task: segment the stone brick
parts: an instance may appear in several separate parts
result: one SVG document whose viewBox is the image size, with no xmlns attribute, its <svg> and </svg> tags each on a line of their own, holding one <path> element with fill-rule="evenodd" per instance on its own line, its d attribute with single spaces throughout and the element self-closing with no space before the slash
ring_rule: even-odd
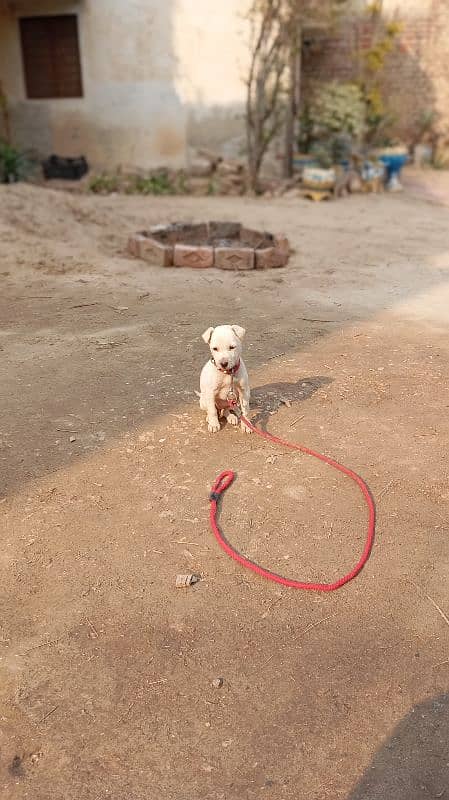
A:
<svg viewBox="0 0 449 800">
<path fill-rule="evenodd" d="M 209 238 L 216 239 L 236 239 L 240 236 L 241 224 L 237 222 L 231 222 L 209 221 Z"/>
<path fill-rule="evenodd" d="M 214 265 L 214 251 L 212 247 L 208 246 L 201 246 L 177 244 L 174 250 L 174 265 L 178 267 L 188 267 L 201 269 L 211 267 Z"/>
<path fill-rule="evenodd" d="M 158 241 L 165 243 L 174 244 L 178 242 L 190 244 L 197 243 L 202 240 L 206 240 L 208 235 L 208 228 L 207 223 L 172 223 L 168 225 L 158 225 L 151 228 L 150 233 L 154 235 Z"/>
<path fill-rule="evenodd" d="M 138 238 L 138 256 L 149 263 L 159 266 L 168 267 L 173 265 L 173 245 L 165 244 L 159 242 L 155 239 L 141 234 Z"/>
<path fill-rule="evenodd" d="M 145 238 L 140 234 L 135 234 L 130 236 L 128 240 L 128 244 L 127 246 L 128 252 L 132 255 L 136 257 L 140 257 L 140 251 L 139 249 L 140 239 Z"/>
<path fill-rule="evenodd" d="M 128 239 L 128 251 L 134 255 L 156 265 L 186 267 L 203 269 L 214 266 L 218 268 L 238 271 L 243 270 L 272 268 L 284 266 L 288 261 L 290 250 L 288 239 L 283 235 L 274 236 L 266 232 L 242 228 L 239 222 L 214 222 L 199 224 L 176 224 L 155 226 L 148 231 L 140 231 Z M 172 242 L 174 236 L 186 237 L 187 241 Z M 203 243 L 193 235 L 204 234 Z M 191 236 L 194 241 L 188 241 Z"/>
<path fill-rule="evenodd" d="M 243 244 L 255 248 L 259 246 L 265 246 L 267 247 L 272 246 L 273 240 L 273 236 L 265 232 L 255 230 L 242 227 L 240 234 L 240 239 Z"/>
<path fill-rule="evenodd" d="M 255 268 L 254 248 L 238 247 L 215 247 L 215 266 L 222 269 L 235 270 L 247 270 Z"/>
<path fill-rule="evenodd" d="M 200 241 L 207 240 L 208 234 L 208 227 L 207 223 L 198 223 L 194 224 L 190 223 L 183 223 L 173 226 L 177 229 L 176 242 L 184 244 L 198 244 Z"/>
<path fill-rule="evenodd" d="M 275 248 L 279 250 L 288 258 L 290 254 L 290 244 L 288 238 L 283 234 L 279 234 L 274 236 L 274 244 Z"/>
<path fill-rule="evenodd" d="M 277 247 L 270 247 L 266 248 L 255 250 L 255 255 L 256 269 L 264 269 L 284 267 L 287 263 L 288 259 L 288 254 L 287 254 Z"/>
</svg>

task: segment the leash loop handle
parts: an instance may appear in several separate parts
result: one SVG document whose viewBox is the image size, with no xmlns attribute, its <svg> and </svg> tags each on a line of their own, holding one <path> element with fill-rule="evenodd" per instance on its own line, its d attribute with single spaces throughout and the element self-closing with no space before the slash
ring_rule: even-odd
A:
<svg viewBox="0 0 449 800">
<path fill-rule="evenodd" d="M 232 483 L 235 477 L 235 473 L 231 470 L 227 470 L 222 472 L 217 478 L 214 483 L 209 497 L 211 501 L 217 503 L 220 496 Z"/>
</svg>

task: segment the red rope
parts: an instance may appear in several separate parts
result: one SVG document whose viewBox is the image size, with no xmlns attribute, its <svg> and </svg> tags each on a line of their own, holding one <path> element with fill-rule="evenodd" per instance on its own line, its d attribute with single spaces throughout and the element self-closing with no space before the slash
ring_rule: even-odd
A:
<svg viewBox="0 0 449 800">
<path fill-rule="evenodd" d="M 219 496 L 232 484 L 236 474 L 230 470 L 222 472 L 214 482 L 210 496 L 211 505 L 210 510 L 210 520 L 212 529 L 219 544 L 228 555 L 240 564 L 267 579 L 288 587 L 298 589 L 330 592 L 340 588 L 357 576 L 368 560 L 374 542 L 375 526 L 375 505 L 369 489 L 365 481 L 352 470 L 331 458 L 302 445 L 290 443 L 278 437 L 257 428 L 246 418 L 242 416 L 244 423 L 255 433 L 271 442 L 312 456 L 329 465 L 352 479 L 358 486 L 361 491 L 368 509 L 368 522 L 367 533 L 364 548 L 360 559 L 350 572 L 332 583 L 326 583 L 304 582 L 286 578 L 264 568 L 240 554 L 225 538 L 219 528 L 216 520 Z"/>
</svg>

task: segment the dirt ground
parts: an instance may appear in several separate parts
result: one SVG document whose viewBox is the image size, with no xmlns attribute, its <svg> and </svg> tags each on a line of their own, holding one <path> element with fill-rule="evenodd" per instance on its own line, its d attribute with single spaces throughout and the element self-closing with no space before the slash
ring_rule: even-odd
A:
<svg viewBox="0 0 449 800">
<path fill-rule="evenodd" d="M 326 205 L 290 200 L 91 197 L 26 186 L 0 188 L 0 417 L 0 611 L 0 796 L 6 800 L 349 800 L 423 800 L 449 797 L 449 615 L 447 522 L 449 513 L 449 211 L 411 195 L 355 197 Z M 207 327 L 226 320 L 246 326 L 245 356 L 253 389 L 253 415 L 271 431 L 328 453 L 359 471 L 370 485 L 378 506 L 377 538 L 370 562 L 357 580 L 335 594 L 316 594 L 282 589 L 238 567 L 218 548 L 208 527 L 209 486 L 222 468 L 234 468 L 239 476 L 223 502 L 221 524 L 228 538 L 254 559 L 289 576 L 332 580 L 351 566 L 364 544 L 366 513 L 356 486 L 320 463 L 226 427 L 215 437 L 208 434 L 194 394 L 207 352 L 200 333 Z M 288 235 L 295 250 L 287 269 L 245 274 L 153 268 L 126 255 L 127 234 L 157 221 L 233 219 Z M 203 579 L 189 590 L 175 590 L 175 576 L 182 572 L 199 572 Z"/>
</svg>

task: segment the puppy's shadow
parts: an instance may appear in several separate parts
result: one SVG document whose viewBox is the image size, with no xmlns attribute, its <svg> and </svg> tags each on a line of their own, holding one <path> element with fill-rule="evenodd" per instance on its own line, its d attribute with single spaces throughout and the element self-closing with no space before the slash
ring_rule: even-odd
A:
<svg viewBox="0 0 449 800">
<path fill-rule="evenodd" d="M 251 408 L 257 408 L 257 413 L 252 419 L 253 424 L 257 425 L 266 431 L 266 425 L 270 417 L 276 413 L 281 406 L 285 405 L 294 407 L 299 403 L 309 399 L 316 391 L 332 383 L 332 379 L 324 376 L 314 376 L 306 378 L 302 377 L 297 381 L 293 383 L 285 382 L 277 382 L 256 387 L 251 390 Z"/>
</svg>

